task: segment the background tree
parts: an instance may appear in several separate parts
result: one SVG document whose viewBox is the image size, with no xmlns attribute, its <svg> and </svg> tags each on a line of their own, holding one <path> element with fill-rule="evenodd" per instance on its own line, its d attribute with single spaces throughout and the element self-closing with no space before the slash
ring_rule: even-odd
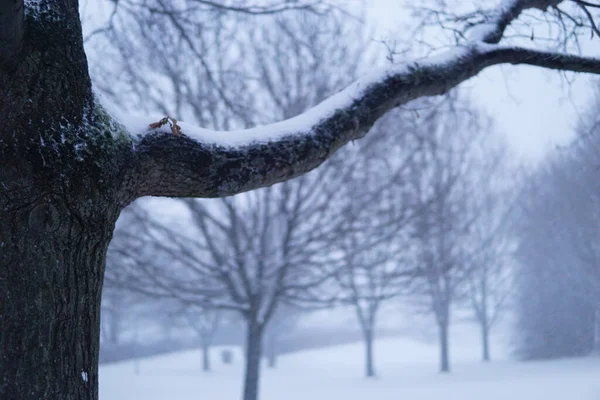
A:
<svg viewBox="0 0 600 400">
<path fill-rule="evenodd" d="M 317 167 L 347 142 L 362 137 L 379 117 L 389 110 L 413 99 L 443 93 L 488 67 L 504 63 L 526 64 L 553 69 L 600 73 L 600 63 L 595 58 L 510 46 L 498 46 L 508 25 L 528 9 L 543 9 L 572 1 L 516 0 L 507 8 L 494 8 L 484 26 L 456 51 L 420 63 L 392 67 L 361 80 L 302 117 L 284 123 L 226 135 L 181 124 L 182 135 L 171 135 L 171 128 L 150 129 L 148 119 L 114 121 L 98 103 L 92 89 L 83 41 L 77 0 L 0 0 L 0 85 L 6 94 L 0 98 L 0 151 L 3 160 L 0 166 L 0 244 L 0 280 L 2 332 L 0 366 L 0 392 L 19 398 L 97 398 L 100 303 L 106 253 L 118 215 L 130 202 L 142 196 L 223 197 L 267 186 L 298 176 Z M 214 9 L 219 4 L 205 3 Z"/>
<path fill-rule="evenodd" d="M 413 226 L 413 234 L 416 251 L 414 290 L 417 297 L 433 315 L 437 324 L 440 348 L 440 372 L 450 372 L 449 331 L 452 305 L 456 301 L 461 286 L 470 273 L 468 260 L 469 256 L 467 241 L 468 233 L 477 217 L 472 194 L 478 188 L 473 184 L 481 178 L 475 173 L 483 141 L 483 130 L 478 115 L 467 108 L 455 109 L 447 103 L 445 112 L 438 106 L 422 118 L 421 129 L 417 132 L 422 142 L 422 148 L 411 165 L 410 177 L 414 193 L 413 207 L 426 210 L 416 216 Z M 458 133 L 451 136 L 446 133 L 451 130 Z"/>
<path fill-rule="evenodd" d="M 410 221 L 419 210 L 412 208 L 411 189 L 409 183 L 410 164 L 419 150 L 419 142 L 413 134 L 417 117 L 411 114 L 393 113 L 379 121 L 374 128 L 371 136 L 346 155 L 346 162 L 351 169 L 343 188 L 344 194 L 336 208 L 344 215 L 340 233 L 331 250 L 338 254 L 340 266 L 334 275 L 341 302 L 353 306 L 365 344 L 365 377 L 375 377 L 374 348 L 377 316 L 384 304 L 401 295 L 413 268 L 412 251 L 410 240 Z"/>
<path fill-rule="evenodd" d="M 296 328 L 302 317 L 306 314 L 306 310 L 301 309 L 292 305 L 286 304 L 282 304 L 277 309 L 270 323 L 265 332 L 264 339 L 264 355 L 267 360 L 267 365 L 271 368 L 276 368 L 278 357 L 281 352 L 281 341 L 291 334 Z"/>
<path fill-rule="evenodd" d="M 518 302 L 520 352 L 524 358 L 543 358 L 580 355 L 598 350 L 600 326 L 598 307 L 600 300 L 600 271 L 598 267 L 600 252 L 598 245 L 599 188 L 596 183 L 597 161 L 599 153 L 597 112 L 598 104 L 597 99 L 591 102 L 589 113 L 578 126 L 578 136 L 572 144 L 555 152 L 552 157 L 535 171 L 525 183 L 520 200 L 518 234 L 519 246 L 517 254 L 520 267 L 518 278 Z"/>
<path fill-rule="evenodd" d="M 478 216 L 470 230 L 473 247 L 469 258 L 470 270 L 464 286 L 466 301 L 471 306 L 475 319 L 480 326 L 481 338 L 482 358 L 484 362 L 490 361 L 490 335 L 493 328 L 507 308 L 514 293 L 514 253 L 516 249 L 516 242 L 513 237 L 514 212 L 516 200 L 512 186 L 514 182 L 508 183 L 510 171 L 515 171 L 506 161 L 505 152 L 500 148 L 500 154 L 493 158 L 494 151 L 490 148 L 489 157 L 492 161 L 489 166 L 496 172 L 492 174 L 486 173 L 483 165 L 479 170 L 483 178 L 479 186 L 478 193 L 481 197 L 477 202 Z"/>
<path fill-rule="evenodd" d="M 224 313 L 217 309 L 203 308 L 188 306 L 173 314 L 174 317 L 178 318 L 183 325 L 191 327 L 199 339 L 202 351 L 202 369 L 205 373 L 211 370 L 211 361 L 210 352 L 212 344 L 220 323 Z"/>
<path fill-rule="evenodd" d="M 210 202 L 183 201 L 197 230 L 186 233 L 201 240 L 188 240 L 167 224 L 151 222 L 155 229 L 162 232 L 159 237 L 148 237 L 144 248 L 162 248 L 171 257 L 181 259 L 187 271 L 176 277 L 126 241 L 121 244 L 121 249 L 147 277 L 129 276 L 126 281 L 162 286 L 157 294 L 154 288 L 147 289 L 157 295 L 178 297 L 182 302 L 204 307 L 230 309 L 240 312 L 246 324 L 246 364 L 244 399 L 255 399 L 258 393 L 259 371 L 265 332 L 282 299 L 302 297 L 306 302 L 308 293 L 329 273 L 322 271 L 315 257 L 321 257 L 340 219 L 330 208 L 345 175 L 339 173 L 339 162 L 309 176 L 234 198 Z M 333 91 L 356 72 L 362 48 L 360 26 L 334 15 L 327 19 L 317 18 L 311 14 L 290 17 L 279 15 L 273 18 L 272 23 L 253 26 L 250 31 L 253 49 L 253 79 L 243 82 L 254 98 L 253 120 L 245 120 L 231 104 L 226 112 L 219 109 L 208 110 L 200 105 L 187 103 L 202 96 L 204 88 L 187 84 L 184 91 L 193 94 L 187 99 L 174 99 L 181 113 L 189 109 L 199 122 L 212 121 L 215 127 L 226 128 L 240 123 L 263 122 L 268 115 L 270 119 L 289 118 L 298 114 Z M 161 74 L 175 87 L 182 84 L 179 73 L 171 74 L 149 62 L 146 67 L 156 74 Z M 145 76 L 135 69 L 127 78 L 129 82 L 136 82 L 133 94 L 137 96 Z M 344 35 L 357 37 L 353 45 L 331 41 L 332 36 L 340 38 Z M 177 49 L 165 48 L 167 58 L 177 64 Z M 347 75 L 340 75 L 333 65 L 343 63 Z M 156 103 L 166 102 L 165 93 L 159 93 Z M 146 25 L 154 26 L 155 20 L 143 20 Z M 147 39 L 162 42 L 162 36 Z M 215 87 L 226 87 L 225 82 L 219 82 Z M 265 338 L 272 342 L 276 338 L 272 335 Z M 170 239 L 175 245 L 165 245 Z M 185 252 L 176 249 L 185 246 Z"/>
</svg>

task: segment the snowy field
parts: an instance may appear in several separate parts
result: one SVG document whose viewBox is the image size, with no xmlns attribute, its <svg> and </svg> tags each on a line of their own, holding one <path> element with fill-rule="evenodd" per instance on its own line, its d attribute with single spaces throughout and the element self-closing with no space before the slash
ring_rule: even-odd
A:
<svg viewBox="0 0 600 400">
<path fill-rule="evenodd" d="M 542 362 L 519 363 L 508 360 L 497 361 L 487 365 L 478 362 L 478 341 L 472 336 L 453 345 L 453 372 L 449 375 L 437 374 L 437 347 L 432 343 L 424 343 L 409 339 L 383 339 L 376 344 L 376 365 L 379 378 L 368 380 L 363 378 L 363 349 L 361 344 L 346 345 L 282 356 L 276 369 L 264 368 L 261 384 L 261 400 L 399 400 L 437 400 L 441 398 L 468 400 L 600 400 L 600 359 L 589 358 Z M 196 400 L 200 399 L 219 400 L 236 400 L 241 399 L 242 366 L 240 354 L 236 354 L 233 366 L 220 364 L 219 349 L 215 349 L 213 356 L 213 372 L 206 374 L 200 371 L 201 351 L 191 351 L 144 359 L 139 362 L 139 375 L 135 374 L 134 362 L 126 362 L 100 367 L 100 400 Z"/>
</svg>

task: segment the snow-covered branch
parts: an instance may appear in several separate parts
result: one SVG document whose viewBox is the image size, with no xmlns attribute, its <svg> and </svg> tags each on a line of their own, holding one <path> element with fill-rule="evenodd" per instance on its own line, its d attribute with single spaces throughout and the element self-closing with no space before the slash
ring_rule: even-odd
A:
<svg viewBox="0 0 600 400">
<path fill-rule="evenodd" d="M 397 65 L 374 72 L 301 115 L 275 124 L 240 131 L 218 132 L 181 124 L 183 136 L 174 136 L 168 127 L 155 131 L 149 131 L 144 121 L 127 125 L 130 131 L 144 134 L 135 147 L 136 168 L 132 172 L 140 177 L 136 195 L 208 197 L 221 197 L 271 185 L 300 175 L 320 165 L 345 143 L 362 137 L 380 117 L 390 110 L 417 98 L 442 94 L 490 66 L 501 64 L 525 64 L 551 69 L 600 74 L 600 59 L 541 51 L 517 47 L 510 47 L 474 42 L 431 58 Z"/>
</svg>

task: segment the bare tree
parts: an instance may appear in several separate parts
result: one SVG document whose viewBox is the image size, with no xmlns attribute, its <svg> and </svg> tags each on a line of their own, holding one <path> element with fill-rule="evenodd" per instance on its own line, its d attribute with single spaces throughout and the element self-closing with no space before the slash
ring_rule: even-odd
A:
<svg viewBox="0 0 600 400">
<path fill-rule="evenodd" d="M 124 329 L 124 323 L 127 317 L 128 306 L 130 306 L 128 299 L 128 294 L 124 291 L 108 287 L 103 290 L 102 311 L 102 322 L 101 333 L 104 339 L 104 343 L 112 345 L 116 345 L 120 344 L 120 340 Z"/>
<path fill-rule="evenodd" d="M 151 275 L 151 280 L 135 276 L 134 282 L 148 284 L 140 289 L 161 296 L 176 296 L 182 303 L 239 311 L 243 317 L 247 327 L 246 348 L 246 366 L 244 398 L 255 399 L 258 393 L 259 364 L 267 326 L 282 300 L 309 302 L 321 302 L 323 297 L 312 290 L 332 272 L 319 266 L 327 245 L 341 217 L 330 210 L 347 173 L 341 172 L 339 160 L 333 160 L 330 166 L 305 177 L 236 198 L 228 198 L 221 201 L 203 203 L 184 201 L 198 230 L 191 237 L 201 236 L 200 241 L 189 241 L 177 234 L 172 226 L 150 223 L 163 236 L 151 238 L 143 247 L 153 247 L 152 242 L 177 241 L 175 246 L 156 244 L 172 257 L 180 259 L 183 271 L 179 277 L 170 273 L 160 283 L 156 282 L 160 267 L 143 267 L 144 275 Z M 187 85 L 182 91 L 191 97 L 174 101 L 180 110 L 190 109 L 198 121 L 210 120 L 216 126 L 226 127 L 238 123 L 261 122 L 268 118 L 289 118 L 300 113 L 341 86 L 343 82 L 356 73 L 362 49 L 360 27 L 334 15 L 329 19 L 319 19 L 310 13 L 294 17 L 276 16 L 272 24 L 253 25 L 250 31 L 255 57 L 249 60 L 257 71 L 250 82 L 243 81 L 252 92 L 254 108 L 252 121 L 237 113 L 233 104 L 227 111 L 216 109 L 208 110 L 192 102 L 203 93 L 204 88 Z M 127 253 L 139 263 L 152 263 L 139 249 L 125 241 L 119 251 Z M 175 87 L 183 84 L 180 75 L 150 64 L 149 68 L 165 77 Z M 331 35 L 357 37 L 353 44 L 331 42 Z M 214 85 L 223 93 L 229 91 L 228 82 L 221 81 Z M 132 82 L 142 83 L 143 76 L 134 70 L 130 76 Z M 338 74 L 333 64 L 346 63 L 345 74 Z M 177 246 L 183 247 L 190 257 L 177 256 Z M 165 104 L 165 93 L 156 96 L 156 104 Z M 153 24 L 152 20 L 138 20 L 146 26 Z M 173 49 L 164 49 L 175 58 L 177 54 Z M 272 343 L 276 336 L 269 335 L 265 338 Z M 189 287 L 191 281 L 198 282 L 196 287 Z M 129 241 L 135 243 L 137 239 L 133 237 Z"/>
<path fill-rule="evenodd" d="M 264 355 L 270 368 L 275 368 L 277 364 L 277 360 L 281 350 L 281 340 L 292 333 L 300 320 L 301 316 L 305 314 L 306 311 L 288 304 L 281 304 L 277 309 L 268 327 L 265 332 L 264 341 Z"/>
<path fill-rule="evenodd" d="M 426 208 L 426 212 L 419 213 L 415 219 L 413 235 L 416 248 L 416 272 L 412 290 L 422 299 L 427 310 L 433 314 L 438 328 L 440 351 L 440 372 L 450 372 L 449 339 L 449 332 L 452 304 L 456 301 L 461 285 L 469 275 L 469 264 L 467 241 L 468 233 L 477 216 L 474 212 L 471 193 L 477 189 L 473 184 L 477 157 L 482 141 L 482 132 L 477 115 L 464 110 L 447 110 L 443 113 L 439 107 L 423 118 L 422 129 L 418 133 L 423 141 L 423 150 L 419 152 L 412 166 L 411 177 L 414 193 L 414 201 L 421 208 Z M 461 134 L 448 135 L 449 129 Z"/>
<path fill-rule="evenodd" d="M 348 153 L 347 162 L 354 166 L 344 187 L 346 193 L 338 206 L 344 217 L 343 230 L 331 249 L 339 253 L 341 268 L 334 275 L 341 294 L 339 300 L 353 307 L 363 336 L 365 347 L 365 375 L 372 378 L 376 375 L 373 349 L 376 333 L 377 314 L 385 303 L 401 294 L 414 266 L 411 252 L 410 223 L 417 211 L 411 198 L 409 181 L 410 165 L 419 150 L 420 143 L 411 132 L 417 119 L 414 115 L 404 116 L 396 112 L 378 122 L 370 139 L 358 145 L 353 154 Z M 392 141 L 389 133 L 403 131 Z"/>
<path fill-rule="evenodd" d="M 310 297 L 310 292 L 327 278 L 326 270 L 320 266 L 335 222 L 325 214 L 329 200 L 328 190 L 320 186 L 327 184 L 322 174 L 236 197 L 202 203 L 195 200 L 183 201 L 189 212 L 195 228 L 182 234 L 182 228 L 171 227 L 144 215 L 144 234 L 133 233 L 127 241 L 115 242 L 114 251 L 122 255 L 130 265 L 127 271 L 122 271 L 121 284 L 149 295 L 178 299 L 183 304 L 202 306 L 206 308 L 238 311 L 246 324 L 246 363 L 244 399 L 256 399 L 264 333 L 278 307 L 285 298 Z"/>
<path fill-rule="evenodd" d="M 475 207 L 479 209 L 477 219 L 471 228 L 472 247 L 469 258 L 470 262 L 469 275 L 465 283 L 466 296 L 481 330 L 482 358 L 484 362 L 491 361 L 489 337 L 492 329 L 508 306 L 513 293 L 515 271 L 512 267 L 514 263 L 514 253 L 516 249 L 516 242 L 513 238 L 512 226 L 513 212 L 516 199 L 512 182 L 510 187 L 489 187 L 499 184 L 496 179 L 488 174 L 482 173 L 485 181 L 481 183 L 479 192 L 482 196 L 481 203 Z M 507 165 L 500 165 L 501 169 L 496 175 L 512 170 Z"/>
<path fill-rule="evenodd" d="M 224 313 L 217 309 L 204 308 L 200 308 L 192 306 L 188 306 L 177 311 L 171 315 L 176 318 L 185 326 L 190 327 L 196 334 L 200 341 L 202 352 L 202 368 L 205 373 L 211 370 L 210 351 L 216 333 Z"/>
<path fill-rule="evenodd" d="M 595 58 L 543 48 L 542 43 L 533 48 L 500 44 L 508 27 L 526 11 L 544 12 L 560 6 L 577 5 L 576 15 L 586 15 L 596 3 L 571 0 L 511 0 L 480 14 L 484 18 L 459 27 L 465 34 L 464 42 L 442 56 L 393 66 L 369 75 L 298 118 L 255 130 L 222 134 L 182 124 L 180 130 L 148 128 L 152 120 L 129 121 L 124 125 L 116 123 L 97 102 L 92 90 L 76 0 L 0 0 L 0 86 L 5 94 L 0 100 L 0 152 L 2 159 L 0 170 L 0 244 L 0 282 L 2 326 L 0 368 L 0 392 L 19 398 L 97 399 L 100 304 L 106 252 L 120 210 L 141 196 L 224 197 L 288 180 L 316 168 L 347 142 L 363 137 L 376 120 L 388 111 L 417 98 L 443 93 L 490 66 L 509 63 L 526 64 L 555 70 L 600 73 L 600 62 Z M 591 30 L 595 20 L 589 17 L 584 24 Z M 547 16 L 557 21 L 556 13 Z"/>
</svg>

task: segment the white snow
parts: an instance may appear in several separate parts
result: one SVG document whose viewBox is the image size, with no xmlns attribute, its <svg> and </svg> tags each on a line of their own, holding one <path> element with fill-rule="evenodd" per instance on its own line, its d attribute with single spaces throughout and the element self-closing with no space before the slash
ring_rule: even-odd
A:
<svg viewBox="0 0 600 400">
<path fill-rule="evenodd" d="M 428 343 L 406 338 L 382 339 L 375 344 L 376 367 L 379 377 L 372 380 L 363 379 L 363 348 L 360 343 L 304 352 L 281 357 L 276 369 L 263 368 L 260 400 L 329 400 L 333 399 L 358 400 L 370 399 L 383 400 L 412 399 L 435 400 L 442 398 L 469 400 L 532 400 L 536 399 L 553 400 L 596 400 L 600 398 L 600 358 L 567 359 L 558 361 L 520 363 L 504 359 L 485 365 L 479 362 L 479 343 L 476 335 L 467 335 L 455 341 L 452 350 L 454 365 L 453 372 L 447 376 L 436 373 L 438 350 L 434 343 Z M 220 364 L 219 349 L 213 349 L 214 372 L 201 373 L 201 351 L 191 351 L 141 360 L 139 375 L 135 375 L 134 362 L 126 362 L 100 368 L 100 400 L 138 399 L 143 400 L 190 400 L 200 398 L 226 400 L 240 399 L 243 364 L 242 354 L 236 350 L 233 366 Z M 506 352 L 506 347 L 495 343 L 492 352 Z"/>
<path fill-rule="evenodd" d="M 88 373 L 84 371 L 82 371 L 81 376 L 82 376 L 82 380 L 87 383 L 88 381 Z"/>
<path fill-rule="evenodd" d="M 376 68 L 370 73 L 356 81 L 345 89 L 332 96 L 304 113 L 289 119 L 271 124 L 247 129 L 227 131 L 216 131 L 199 127 L 183 122 L 178 122 L 183 134 L 203 143 L 210 143 L 226 147 L 237 147 L 244 146 L 254 143 L 265 143 L 278 140 L 289 135 L 300 134 L 311 134 L 313 127 L 339 110 L 349 107 L 355 99 L 361 97 L 365 90 L 375 84 L 385 81 L 389 76 L 401 74 L 407 72 L 410 66 L 421 67 L 433 65 L 442 65 L 456 60 L 473 48 L 465 47 L 454 48 L 444 51 L 437 55 L 406 63 L 401 63 L 382 68 Z M 98 95 L 99 100 L 104 108 L 120 123 L 125 127 L 134 138 L 138 135 L 142 135 L 150 131 L 149 125 L 162 119 L 166 115 L 141 116 L 126 112 L 113 105 L 105 98 Z M 171 134 L 171 127 L 167 124 L 155 130 L 167 134 Z"/>
<path fill-rule="evenodd" d="M 482 23 L 474 26 L 468 31 L 468 38 L 473 41 L 481 41 L 488 35 L 495 32 L 497 28 L 497 23 Z"/>
<path fill-rule="evenodd" d="M 364 89 L 373 84 L 384 80 L 388 74 L 399 73 L 405 69 L 407 65 L 401 64 L 391 68 L 379 69 L 355 82 L 345 89 L 332 96 L 304 113 L 289 119 L 271 124 L 248 129 L 228 131 L 216 131 L 199 127 L 179 121 L 179 125 L 183 134 L 201 142 L 214 144 L 229 147 L 243 146 L 257 142 L 262 143 L 277 140 L 289 135 L 310 133 L 313 127 L 322 120 L 331 116 L 336 110 L 343 109 L 351 105 L 353 101 L 361 95 Z M 110 103 L 104 98 L 100 97 L 101 105 L 133 135 L 149 132 L 149 124 L 156 122 L 165 117 L 164 115 L 143 116 L 132 114 L 126 114 Z M 167 124 L 155 130 L 166 134 L 171 134 L 171 128 Z"/>
</svg>

